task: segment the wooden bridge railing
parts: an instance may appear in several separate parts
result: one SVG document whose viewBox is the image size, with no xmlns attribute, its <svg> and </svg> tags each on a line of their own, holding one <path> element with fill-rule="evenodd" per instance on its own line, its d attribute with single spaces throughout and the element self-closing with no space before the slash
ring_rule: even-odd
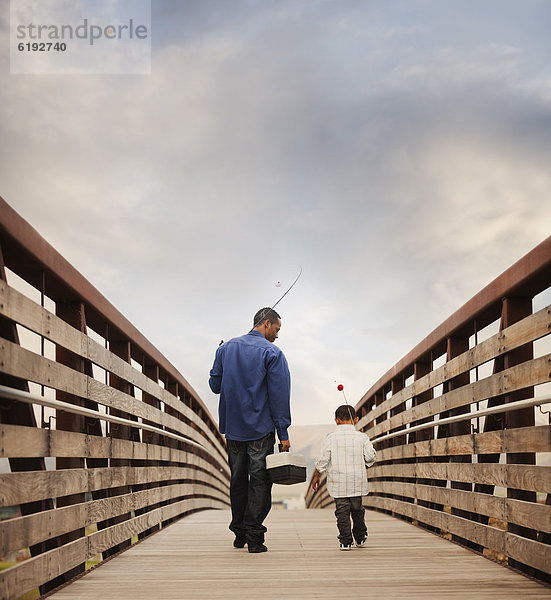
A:
<svg viewBox="0 0 551 600">
<path fill-rule="evenodd" d="M 369 434 L 377 450 L 377 463 L 368 470 L 371 492 L 364 505 L 408 520 L 546 581 L 551 580 L 551 431 L 549 410 L 551 365 L 551 236 L 485 288 L 439 327 L 388 372 L 365 394 L 356 407 L 360 417 L 358 428 Z M 312 508 L 328 506 L 332 500 L 323 486 L 317 493 L 308 492 L 307 505 Z"/>
<path fill-rule="evenodd" d="M 112 556 L 184 515 L 206 508 L 226 508 L 229 503 L 229 480 L 225 444 L 209 412 L 186 380 L 106 299 L 0 198 L 0 567 L 0 599 L 13 599 L 37 587 L 43 594 L 81 574 L 90 564 Z"/>
</svg>

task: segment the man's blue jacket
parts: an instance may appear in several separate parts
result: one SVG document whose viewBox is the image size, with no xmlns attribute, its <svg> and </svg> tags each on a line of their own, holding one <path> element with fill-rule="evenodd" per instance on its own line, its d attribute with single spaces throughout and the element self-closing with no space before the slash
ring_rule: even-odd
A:
<svg viewBox="0 0 551 600">
<path fill-rule="evenodd" d="M 209 381 L 210 388 L 216 394 L 220 393 L 219 410 L 219 429 L 229 440 L 247 441 L 259 439 L 275 430 L 280 441 L 288 439 L 287 428 L 291 425 L 290 404 L 290 375 L 287 362 L 283 353 L 277 346 L 267 340 L 261 332 L 253 329 L 248 334 L 232 339 L 220 346 L 217 350 Z"/>
</svg>

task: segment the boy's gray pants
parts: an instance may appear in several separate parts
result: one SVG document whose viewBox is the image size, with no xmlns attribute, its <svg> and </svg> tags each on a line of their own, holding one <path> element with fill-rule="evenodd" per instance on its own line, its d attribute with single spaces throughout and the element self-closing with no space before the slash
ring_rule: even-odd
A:
<svg viewBox="0 0 551 600">
<path fill-rule="evenodd" d="M 365 511 L 362 505 L 362 496 L 357 497 L 335 498 L 335 515 L 337 519 L 337 525 L 339 532 L 338 538 L 341 544 L 346 545 L 351 545 L 354 539 L 359 544 L 367 534 L 367 529 L 364 516 Z M 351 527 L 351 517 L 353 526 Z"/>
</svg>

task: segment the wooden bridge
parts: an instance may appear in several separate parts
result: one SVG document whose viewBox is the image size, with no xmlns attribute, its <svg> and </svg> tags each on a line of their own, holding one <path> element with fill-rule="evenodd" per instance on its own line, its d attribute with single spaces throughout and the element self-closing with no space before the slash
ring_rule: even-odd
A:
<svg viewBox="0 0 551 600">
<path fill-rule="evenodd" d="M 468 550 L 405 522 L 377 512 L 368 512 L 369 542 L 366 547 L 344 552 L 338 551 L 333 510 L 273 511 L 267 519 L 269 552 L 262 555 L 249 555 L 246 549 L 237 550 L 232 547 L 233 537 L 227 528 L 230 517 L 229 511 L 203 511 L 184 519 L 141 543 L 54 594 L 52 600 L 118 600 L 122 598 L 180 600 L 190 598 L 257 599 L 278 600 L 282 598 L 321 599 L 334 600 L 342 597 L 428 600 L 443 598 L 477 600 L 549 599 L 549 588 L 479 556 Z"/>
<path fill-rule="evenodd" d="M 272 511 L 268 520 L 268 553 L 256 556 L 233 548 L 228 528 L 228 471 L 224 442 L 211 415 L 186 379 L 95 289 L 0 198 L 0 561 L 0 599 L 10 600 L 48 595 L 58 598 L 281 598 L 331 598 L 346 593 L 393 598 L 548 598 L 551 593 L 551 427 L 549 423 L 551 367 L 551 238 L 547 239 L 462 307 L 381 378 L 358 403 L 361 429 L 369 433 L 378 451 L 377 464 L 369 470 L 371 493 L 366 500 L 370 533 L 368 548 L 337 552 L 335 523 L 326 489 L 307 494 L 308 511 Z"/>
</svg>

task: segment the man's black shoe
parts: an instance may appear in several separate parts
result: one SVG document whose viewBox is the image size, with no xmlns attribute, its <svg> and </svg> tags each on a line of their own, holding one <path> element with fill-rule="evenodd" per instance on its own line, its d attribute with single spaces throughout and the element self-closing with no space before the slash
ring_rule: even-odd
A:
<svg viewBox="0 0 551 600">
<path fill-rule="evenodd" d="M 265 545 L 261 544 L 250 544 L 249 542 L 248 547 L 248 552 L 251 553 L 259 553 L 266 552 L 268 549 Z"/>
<path fill-rule="evenodd" d="M 233 545 L 236 548 L 244 548 L 244 547 L 246 543 L 246 537 L 236 536 L 234 540 Z"/>
</svg>

